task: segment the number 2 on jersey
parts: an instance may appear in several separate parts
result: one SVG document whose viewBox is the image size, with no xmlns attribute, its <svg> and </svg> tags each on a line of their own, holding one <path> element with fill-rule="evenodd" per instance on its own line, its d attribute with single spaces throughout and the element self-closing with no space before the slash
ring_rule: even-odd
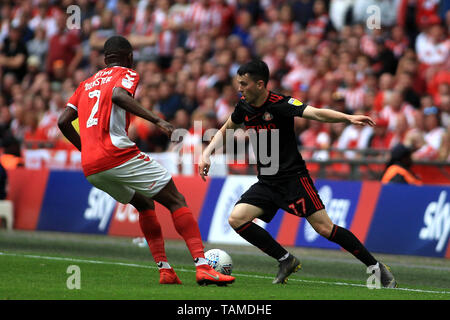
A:
<svg viewBox="0 0 450 320">
<path fill-rule="evenodd" d="M 94 90 L 88 93 L 89 98 L 96 98 L 96 100 L 91 112 L 91 113 L 87 121 L 86 126 L 88 128 L 94 126 L 98 124 L 98 118 L 94 118 L 94 117 L 98 111 L 99 104 L 100 98 L 100 90 Z"/>
</svg>

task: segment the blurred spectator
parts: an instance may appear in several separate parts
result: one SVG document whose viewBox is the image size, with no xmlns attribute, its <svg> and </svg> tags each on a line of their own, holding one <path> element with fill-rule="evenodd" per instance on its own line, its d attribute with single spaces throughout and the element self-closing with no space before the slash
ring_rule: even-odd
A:
<svg viewBox="0 0 450 320">
<path fill-rule="evenodd" d="M 64 14 L 59 14 L 57 17 L 57 33 L 50 38 L 49 43 L 49 50 L 46 62 L 46 71 L 52 76 L 59 76 L 54 72 L 63 72 L 63 76 L 72 76 L 81 61 L 83 54 L 82 48 L 80 44 L 80 38 L 77 30 L 66 30 L 66 18 Z"/>
<path fill-rule="evenodd" d="M 308 89 L 311 83 L 316 75 L 316 71 L 314 67 L 314 52 L 310 49 L 299 46 L 295 49 L 296 51 L 296 58 L 295 65 L 288 74 L 286 74 L 281 83 L 283 88 L 290 90 L 293 92 L 300 91 L 304 91 Z"/>
<path fill-rule="evenodd" d="M 324 38 L 326 32 L 329 27 L 329 19 L 326 5 L 325 1 L 321 0 L 315 0 L 313 6 L 313 10 L 314 18 L 308 22 L 306 29 L 306 33 L 308 37 L 320 39 Z"/>
<path fill-rule="evenodd" d="M 403 145 L 399 144 L 391 149 L 391 156 L 389 161 L 386 165 L 386 168 L 381 181 L 383 184 L 390 183 L 399 183 L 417 185 L 422 185 L 421 179 L 418 179 L 410 169 L 411 165 L 412 165 L 411 150 Z"/>
<path fill-rule="evenodd" d="M 9 28 L 9 36 L 6 37 L 3 43 L 0 55 L 0 66 L 2 69 L 3 74 L 10 73 L 14 75 L 16 79 L 20 82 L 26 74 L 26 60 L 28 56 L 28 52 L 25 44 L 21 38 L 21 31 L 19 27 L 15 24 L 11 24 Z"/>
<path fill-rule="evenodd" d="M 345 74 L 344 80 L 338 90 L 345 98 L 346 105 L 346 109 L 350 110 L 352 112 L 359 110 L 363 107 L 365 94 L 365 90 L 358 83 L 356 77 L 356 72 L 353 70 L 348 70 Z"/>
<path fill-rule="evenodd" d="M 419 108 L 420 100 L 419 96 L 414 89 L 413 84 L 414 84 L 414 80 L 410 73 L 406 73 L 408 72 L 400 73 L 397 72 L 397 77 L 396 81 L 395 90 L 400 90 L 403 94 L 404 101 L 410 104 L 415 108 Z"/>
<path fill-rule="evenodd" d="M 415 125 L 415 119 L 416 111 L 413 106 L 405 101 L 403 97 L 403 93 L 398 90 L 393 91 L 388 102 L 380 112 L 380 117 L 388 120 L 388 129 L 394 132 L 397 125 L 398 117 L 401 116 L 405 116 L 409 126 L 411 127 Z"/>
<path fill-rule="evenodd" d="M 34 0 L 0 3 L 0 91 L 0 139 L 11 134 L 26 147 L 67 148 L 54 120 L 80 82 L 104 67 L 102 52 L 104 40 L 117 33 L 126 35 L 134 47 L 135 69 L 141 76 L 136 98 L 146 107 L 158 112 L 176 126 L 191 129 L 195 119 L 204 121 L 204 127 L 219 126 L 228 118 L 238 98 L 233 84 L 239 66 L 257 56 L 268 63 L 271 74 L 268 85 L 269 89 L 292 96 L 314 106 L 342 111 L 369 114 L 375 118 L 378 126 L 366 132 L 345 124 L 326 125 L 320 128 L 301 118 L 295 120 L 296 134 L 302 144 L 317 148 L 309 157 L 324 159 L 340 156 L 339 152 L 329 152 L 328 147 L 387 149 L 398 143 L 404 143 L 414 151 L 430 144 L 424 139 L 441 140 L 439 151 L 431 159 L 449 159 L 450 113 L 450 66 L 448 38 L 450 27 L 450 12 L 445 13 L 448 1 L 408 0 L 263 0 L 210 0 L 142 0 L 132 1 L 118 0 L 100 1 L 80 0 L 75 3 L 82 9 L 81 30 L 65 30 L 66 8 L 72 1 Z M 168 139 L 151 124 L 131 119 L 129 135 L 145 151 L 158 152 L 167 150 Z M 376 4 L 381 10 L 382 29 L 368 29 L 365 19 L 371 13 L 359 10 Z M 437 119 L 430 115 L 423 115 L 422 111 L 434 106 L 438 108 Z M 16 42 L 26 48 L 18 53 Z M 431 129 L 435 120 L 442 128 Z M 355 158 L 356 154 L 348 151 L 346 157 Z M 6 51 L 16 58 L 7 58 Z M 399 23 L 392 23 L 394 16 Z"/>
<path fill-rule="evenodd" d="M 366 149 L 369 145 L 370 139 L 373 134 L 373 128 L 368 126 L 363 127 L 355 125 L 350 125 L 344 128 L 342 133 L 339 137 L 337 141 L 337 149 L 345 149 L 344 156 L 348 159 L 353 159 L 358 158 L 359 154 L 350 149 L 362 150 Z M 358 111 L 354 114 L 363 114 Z"/>
<path fill-rule="evenodd" d="M 312 0 L 295 0 L 297 1 L 292 1 L 292 10 L 293 18 L 299 23 L 302 28 L 305 28 L 312 17 L 313 15 L 313 7 L 314 1 Z"/>
<path fill-rule="evenodd" d="M 45 61 L 48 50 L 48 43 L 45 32 L 45 29 L 41 28 L 36 28 L 34 36 L 31 40 L 27 42 L 27 50 L 30 57 L 36 57 L 38 60 L 38 64 L 39 70 L 44 70 L 43 65 Z"/>
<path fill-rule="evenodd" d="M 275 7 L 270 7 L 265 10 L 270 10 L 273 14 L 274 21 L 272 21 L 270 27 L 270 31 L 268 35 L 269 37 L 274 38 L 282 34 L 288 37 L 300 31 L 300 27 L 299 23 L 293 20 L 293 15 L 291 6 L 288 4 L 283 4 L 278 11 Z"/>
<path fill-rule="evenodd" d="M 370 139 L 368 147 L 371 149 L 380 150 L 384 150 L 392 148 L 392 143 L 394 135 L 393 131 L 387 131 L 388 124 L 388 120 L 381 118 L 376 121 L 376 125 L 373 130 L 373 134 Z"/>
<path fill-rule="evenodd" d="M 222 20 L 221 10 L 210 1 L 208 0 L 198 0 L 190 3 L 185 15 L 185 22 L 184 27 L 188 32 L 188 36 L 186 43 L 187 48 L 193 49 L 197 46 L 200 35 L 209 35 L 211 39 L 212 39 L 219 35 L 222 24 Z"/>
<path fill-rule="evenodd" d="M 438 65 L 445 63 L 449 57 L 450 49 L 450 40 L 446 39 L 445 33 L 444 29 L 440 23 L 440 19 L 436 16 L 431 16 L 427 22 L 426 27 L 423 32 L 418 35 L 416 40 L 415 47 L 419 61 L 427 67 Z"/>
<path fill-rule="evenodd" d="M 381 111 L 384 106 L 384 105 L 388 104 L 394 85 L 394 77 L 389 73 L 383 73 L 379 78 L 379 82 L 378 87 L 379 89 L 375 97 L 374 106 L 374 110 L 377 112 Z"/>
<path fill-rule="evenodd" d="M 219 30 L 219 35 L 222 36 L 226 36 L 230 34 L 232 29 L 234 26 L 235 14 L 234 9 L 230 3 L 226 0 L 215 0 L 216 2 L 217 9 L 220 13 L 221 19 L 220 18 L 221 24 Z"/>
<path fill-rule="evenodd" d="M 174 93 L 172 85 L 166 81 L 163 81 L 159 86 L 159 99 L 155 108 L 164 115 L 166 120 L 171 120 L 174 116 L 176 112 L 181 106 L 181 98 L 179 94 Z"/>
<path fill-rule="evenodd" d="M 58 32 L 58 27 L 57 23 L 56 16 L 61 14 L 61 11 L 55 7 L 50 7 L 49 1 L 39 1 L 37 8 L 37 12 L 34 16 L 29 22 L 28 25 L 35 33 L 37 29 L 41 29 L 45 30 L 45 34 L 48 40 L 49 39 Z"/>
<path fill-rule="evenodd" d="M 439 114 L 439 110 L 435 105 L 430 107 L 426 107 L 423 111 L 424 123 L 424 129 L 423 139 L 420 148 L 414 152 L 412 156 L 415 160 L 419 159 L 424 160 L 433 160 L 441 158 L 445 159 L 447 158 L 447 154 L 442 155 L 443 148 L 447 147 L 444 142 L 445 136 L 445 130 L 440 124 Z"/>
<path fill-rule="evenodd" d="M 215 105 L 216 109 L 215 109 L 219 125 L 223 125 L 229 117 L 233 111 L 235 106 L 238 101 L 238 97 L 235 92 L 234 88 L 228 84 L 223 87 L 222 91 L 222 95 L 218 98 Z"/>
<path fill-rule="evenodd" d="M 168 0 L 161 0 L 157 1 L 155 10 L 152 16 L 152 24 L 153 32 L 157 37 L 157 51 L 159 66 L 164 70 L 169 68 L 176 47 L 178 43 L 177 34 L 175 31 L 175 23 L 170 15 L 170 4 Z"/>
<path fill-rule="evenodd" d="M 128 36 L 132 31 L 135 22 L 133 12 L 133 8 L 131 3 L 127 1 L 123 0 L 118 0 L 117 5 L 117 11 L 121 13 L 114 15 L 113 20 L 116 32 L 120 35 L 124 36 Z"/>
<path fill-rule="evenodd" d="M 310 148 L 302 151 L 302 154 L 305 159 L 326 160 L 329 158 L 328 149 L 331 143 L 329 134 L 328 133 L 326 127 L 323 123 L 316 121 L 308 121 L 309 127 L 300 134 L 299 138 L 302 147 Z M 317 151 L 311 150 L 311 148 L 317 148 Z"/>
<path fill-rule="evenodd" d="M 253 40 L 250 33 L 250 27 L 251 27 L 253 23 L 251 14 L 247 11 L 246 10 L 242 10 L 238 12 L 237 22 L 235 26 L 232 31 L 232 35 L 234 35 L 238 37 L 243 45 L 248 47 L 252 46 Z"/>
<path fill-rule="evenodd" d="M 114 28 L 114 23 L 113 19 L 114 17 L 114 13 L 108 10 L 104 10 L 99 18 L 99 26 L 93 30 L 92 34 L 91 32 L 89 43 L 92 49 L 101 50 L 103 49 L 103 45 L 107 38 L 108 38 L 115 34 L 116 32 Z"/>
<path fill-rule="evenodd" d="M 404 54 L 406 50 L 409 46 L 410 44 L 409 40 L 405 34 L 404 30 L 402 27 L 398 26 L 394 26 L 391 31 L 390 37 L 386 40 L 385 44 L 388 49 L 392 51 L 396 59 L 400 59 Z"/>
<path fill-rule="evenodd" d="M 384 73 L 388 73 L 395 74 L 398 66 L 398 62 L 394 54 L 385 44 L 385 40 L 381 37 L 377 37 L 375 40 L 375 47 L 374 54 L 372 57 L 372 69 L 378 76 Z"/>
</svg>

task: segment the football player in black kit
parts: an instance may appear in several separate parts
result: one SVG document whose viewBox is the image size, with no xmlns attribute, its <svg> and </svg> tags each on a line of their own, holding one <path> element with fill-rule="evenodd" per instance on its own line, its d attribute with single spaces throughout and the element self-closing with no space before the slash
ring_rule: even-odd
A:
<svg viewBox="0 0 450 320">
<path fill-rule="evenodd" d="M 236 130 L 243 124 L 247 130 L 266 131 L 266 138 L 277 130 L 278 138 L 278 146 L 268 146 L 268 151 L 279 149 L 279 154 L 271 155 L 272 161 L 277 155 L 278 164 L 276 170 L 270 170 L 269 165 L 260 160 L 259 152 L 255 152 L 257 159 L 258 181 L 247 190 L 235 205 L 229 217 L 229 224 L 243 238 L 270 256 L 279 261 L 279 271 L 272 283 L 286 283 L 288 276 L 302 267 L 300 261 L 279 244 L 265 229 L 252 222 L 255 217 L 269 223 L 279 208 L 300 217 L 306 218 L 317 233 L 347 250 L 368 267 L 372 267 L 382 286 L 392 288 L 398 286 L 387 266 L 377 261 L 352 232 L 333 223 L 327 213 L 306 167 L 305 162 L 298 151 L 294 129 L 294 116 L 324 122 L 343 122 L 356 125 L 376 125 L 370 117 L 362 115 L 351 115 L 328 109 L 321 109 L 306 105 L 294 98 L 269 91 L 266 87 L 269 79 L 269 71 L 267 66 L 262 60 L 255 60 L 241 66 L 237 72 L 237 80 L 238 90 L 242 96 L 231 116 L 213 138 L 202 154 L 199 165 L 199 173 L 204 180 L 210 168 L 210 154 L 225 144 L 226 129 Z"/>
</svg>

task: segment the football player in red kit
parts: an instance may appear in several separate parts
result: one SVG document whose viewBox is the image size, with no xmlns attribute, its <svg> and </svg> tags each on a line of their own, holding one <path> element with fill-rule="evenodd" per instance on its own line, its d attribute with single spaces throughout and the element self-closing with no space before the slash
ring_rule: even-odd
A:
<svg viewBox="0 0 450 320">
<path fill-rule="evenodd" d="M 155 213 L 155 200 L 170 210 L 175 229 L 184 239 L 196 266 L 196 281 L 201 285 L 211 284 L 224 285 L 234 282 L 235 278 L 217 272 L 208 265 L 204 255 L 204 249 L 198 225 L 186 203 L 184 196 L 178 191 L 168 171 L 153 159 L 141 152 L 128 137 L 127 133 L 131 114 L 141 117 L 155 124 L 169 136 L 174 129 L 172 125 L 145 109 L 133 98 L 139 81 L 139 75 L 131 69 L 133 62 L 133 49 L 128 40 L 120 36 L 113 36 L 104 43 L 105 68 L 81 83 L 67 104 L 66 108 L 59 118 L 58 125 L 65 137 L 81 151 L 83 173 L 91 184 L 111 195 L 118 202 L 132 204 L 139 212 L 139 223 L 160 273 L 160 284 L 180 284 L 181 282 L 167 260 L 160 224 Z M 72 125 L 72 120 L 79 119 L 79 135 Z"/>
</svg>

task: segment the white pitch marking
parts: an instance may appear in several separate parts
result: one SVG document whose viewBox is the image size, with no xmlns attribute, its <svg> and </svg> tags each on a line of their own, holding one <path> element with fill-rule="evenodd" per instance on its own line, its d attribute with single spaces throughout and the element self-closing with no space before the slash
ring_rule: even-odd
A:
<svg viewBox="0 0 450 320">
<path fill-rule="evenodd" d="M 152 266 L 129 263 L 103 261 L 72 258 L 58 257 L 45 256 L 25 254 L 21 254 L 0 252 L 0 256 L 15 256 L 29 258 L 49 260 L 62 261 L 66 261 L 82 263 L 113 265 L 132 267 L 140 268 L 153 269 L 157 269 L 157 266 Z M 296 279 L 290 278 L 289 281 L 294 281 L 301 282 L 322 284 L 343 286 L 366 287 L 366 285 L 341 282 L 332 282 L 313 280 Z M 450 291 L 437 291 L 417 289 L 405 288 L 391 288 L 388 290 L 399 290 L 403 291 L 424 293 L 445 294 L 450 294 Z M 232 274 L 236 276 L 255 278 L 266 279 L 272 279 L 272 277 L 255 275 L 239 274 Z M 182 268 L 177 268 L 177 271 L 186 272 L 195 272 L 194 270 L 190 270 Z"/>
</svg>

